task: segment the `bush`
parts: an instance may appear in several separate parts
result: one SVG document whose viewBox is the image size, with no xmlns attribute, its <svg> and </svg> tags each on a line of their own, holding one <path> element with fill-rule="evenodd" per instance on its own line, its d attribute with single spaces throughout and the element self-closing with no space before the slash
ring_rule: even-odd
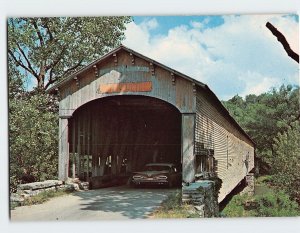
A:
<svg viewBox="0 0 300 233">
<path fill-rule="evenodd" d="M 288 195 L 282 191 L 276 192 L 273 191 L 265 194 L 254 197 L 250 197 L 246 195 L 238 195 L 234 196 L 230 202 L 224 209 L 221 214 L 222 216 L 229 217 L 250 217 L 248 216 L 257 217 L 281 217 L 296 216 L 300 215 L 299 205 L 294 201 L 292 201 Z"/>
<path fill-rule="evenodd" d="M 281 190 L 285 190 L 290 196 L 300 204 L 300 162 L 299 164 L 300 158 L 300 123 L 294 123 L 286 132 L 279 134 L 275 140 L 274 149 L 274 153 L 272 169 L 274 173 L 272 183 L 276 186 Z"/>
<path fill-rule="evenodd" d="M 247 211 L 245 210 L 245 206 L 246 202 L 249 200 L 249 197 L 245 195 L 235 195 L 222 211 L 221 216 L 226 217 L 243 217 L 252 216 L 255 214 L 251 212 L 253 211 Z"/>
<path fill-rule="evenodd" d="M 16 191 L 17 184 L 44 180 L 57 178 L 58 156 L 57 150 L 58 146 L 58 120 L 57 105 L 56 101 L 53 97 L 43 93 L 38 93 L 34 94 L 25 94 L 10 100 L 9 103 L 9 136 L 10 170 L 10 191 L 12 192 Z"/>
<path fill-rule="evenodd" d="M 256 216 L 263 217 L 279 217 L 292 216 L 296 216 L 300 214 L 298 204 L 294 201 L 290 200 L 290 197 L 282 191 L 278 191 L 280 192 L 272 193 L 268 193 L 264 195 L 257 197 L 256 200 L 258 206 L 256 210 Z"/>
</svg>

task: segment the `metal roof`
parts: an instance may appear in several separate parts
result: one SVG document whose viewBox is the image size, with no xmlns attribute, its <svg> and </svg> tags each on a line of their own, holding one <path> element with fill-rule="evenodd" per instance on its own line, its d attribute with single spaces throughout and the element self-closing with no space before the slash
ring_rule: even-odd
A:
<svg viewBox="0 0 300 233">
<path fill-rule="evenodd" d="M 48 93 L 52 93 L 56 91 L 56 89 L 72 80 L 77 76 L 82 73 L 90 69 L 95 65 L 108 58 L 114 54 L 122 50 L 124 50 L 135 55 L 135 56 L 150 62 L 155 65 L 169 71 L 178 76 L 190 81 L 206 91 L 213 99 L 217 105 L 224 115 L 228 117 L 231 121 L 255 146 L 256 144 L 250 137 L 241 127 L 230 114 L 217 97 L 210 89 L 207 85 L 186 75 L 171 68 L 154 60 L 139 53 L 123 45 L 120 45 L 120 46 L 111 51 L 98 59 L 79 70 L 63 79 L 59 82 L 47 90 Z"/>
</svg>

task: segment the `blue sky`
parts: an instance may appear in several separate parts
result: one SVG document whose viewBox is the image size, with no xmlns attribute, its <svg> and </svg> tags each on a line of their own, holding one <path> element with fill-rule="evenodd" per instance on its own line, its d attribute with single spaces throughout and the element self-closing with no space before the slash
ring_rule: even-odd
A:
<svg viewBox="0 0 300 233">
<path fill-rule="evenodd" d="M 226 100 L 237 94 L 244 97 L 249 94 L 260 94 L 269 90 L 273 87 L 278 87 L 283 84 L 299 85 L 299 65 L 293 60 L 287 56 L 281 45 L 265 26 L 266 22 L 270 22 L 283 33 L 294 50 L 299 51 L 299 17 L 295 15 L 222 15 L 216 16 L 143 16 L 133 17 L 134 21 L 126 26 L 126 38 L 123 44 L 145 55 L 209 85 L 219 98 Z"/>
<path fill-rule="evenodd" d="M 149 16 L 150 17 L 144 16 L 134 16 L 133 19 L 136 24 L 140 24 L 144 22 L 145 21 L 155 18 L 158 24 L 157 28 L 153 29 L 151 33 L 153 34 L 151 35 L 163 34 L 167 34 L 169 30 L 180 25 L 185 25 L 188 27 L 192 28 L 193 27 L 189 24 L 192 22 L 205 22 L 207 19 L 209 22 L 209 24 L 205 24 L 205 28 L 210 28 L 218 26 L 224 23 L 224 19 L 220 16 L 157 16 L 153 17 Z"/>
</svg>

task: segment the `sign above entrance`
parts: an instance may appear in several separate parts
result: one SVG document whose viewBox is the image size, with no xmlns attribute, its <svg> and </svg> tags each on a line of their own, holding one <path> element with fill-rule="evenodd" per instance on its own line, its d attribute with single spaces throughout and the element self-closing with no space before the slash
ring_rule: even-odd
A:
<svg viewBox="0 0 300 233">
<path fill-rule="evenodd" d="M 121 66 L 112 67 L 104 69 L 99 70 L 99 74 L 100 76 L 105 74 L 108 73 L 113 70 L 124 73 L 129 72 L 148 72 L 150 71 L 149 67 L 141 66 L 135 66 L 119 65 Z"/>
<path fill-rule="evenodd" d="M 150 92 L 152 89 L 152 82 L 136 82 L 134 83 L 118 83 L 104 84 L 100 84 L 98 91 L 98 93 L 110 93 L 129 92 Z"/>
</svg>

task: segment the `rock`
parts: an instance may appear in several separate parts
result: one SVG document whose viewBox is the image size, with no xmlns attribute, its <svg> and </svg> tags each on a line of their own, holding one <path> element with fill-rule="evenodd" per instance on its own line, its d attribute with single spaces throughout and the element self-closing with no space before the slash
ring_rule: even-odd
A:
<svg viewBox="0 0 300 233">
<path fill-rule="evenodd" d="M 219 213 L 217 198 L 215 194 L 214 187 L 214 182 L 209 180 L 199 180 L 199 181 L 192 183 L 189 184 L 189 186 L 184 186 L 182 187 L 183 201 L 185 203 L 191 203 L 197 211 L 198 214 L 202 217 L 211 217 L 218 216 L 218 211 Z"/>
<path fill-rule="evenodd" d="M 76 190 L 74 191 L 79 191 L 80 189 L 79 184 L 77 183 L 78 182 L 73 180 L 75 179 L 66 181 L 66 185 L 68 185 L 72 186 L 73 191 Z"/>
<path fill-rule="evenodd" d="M 62 185 L 63 183 L 62 181 L 54 180 L 48 180 L 41 182 L 37 182 L 25 184 L 21 184 L 17 186 L 17 189 L 20 190 L 32 190 L 48 188 L 50 187 Z"/>
<path fill-rule="evenodd" d="M 89 190 L 89 182 L 80 182 L 79 184 L 79 188 L 82 190 Z"/>
<path fill-rule="evenodd" d="M 198 211 L 204 211 L 204 207 L 206 206 L 203 205 L 199 205 L 201 206 L 194 206 L 194 208 Z"/>
<path fill-rule="evenodd" d="M 13 202 L 21 203 L 24 202 L 25 199 L 21 196 L 19 194 L 13 193 L 10 195 L 10 201 Z"/>
</svg>

